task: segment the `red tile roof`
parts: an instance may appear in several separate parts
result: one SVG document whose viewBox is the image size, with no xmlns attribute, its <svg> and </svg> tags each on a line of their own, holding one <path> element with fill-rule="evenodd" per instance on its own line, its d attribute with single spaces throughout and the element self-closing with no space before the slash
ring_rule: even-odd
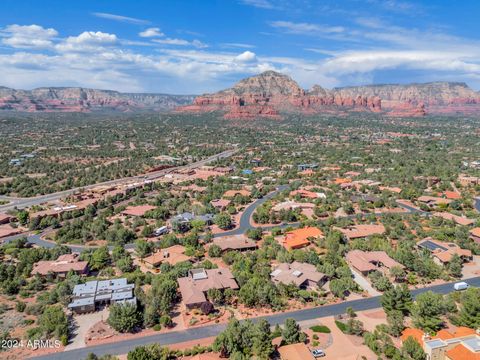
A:
<svg viewBox="0 0 480 360">
<path fill-rule="evenodd" d="M 323 232 L 319 229 L 315 227 L 306 227 L 287 232 L 283 241 L 283 245 L 288 249 L 294 249 L 299 248 L 310 245 L 309 238 L 323 237 Z"/>
<path fill-rule="evenodd" d="M 123 212 L 122 210 L 122 214 L 132 216 L 144 216 L 146 212 L 156 209 L 156 207 L 155 206 L 147 205 L 141 205 L 137 206 L 128 206 Z"/>
<path fill-rule="evenodd" d="M 86 272 L 88 267 L 88 261 L 80 261 L 77 254 L 65 254 L 58 257 L 57 260 L 51 261 L 40 261 L 34 264 L 32 271 L 32 275 L 37 274 L 46 275 L 50 272 L 55 273 L 68 273 L 69 271 L 73 271 L 82 274 Z"/>
</svg>

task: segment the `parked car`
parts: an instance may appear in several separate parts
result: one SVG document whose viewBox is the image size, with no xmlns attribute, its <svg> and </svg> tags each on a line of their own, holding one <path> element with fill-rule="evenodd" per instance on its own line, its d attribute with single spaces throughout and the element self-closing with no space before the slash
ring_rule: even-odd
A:
<svg viewBox="0 0 480 360">
<path fill-rule="evenodd" d="M 454 289 L 457 291 L 459 291 L 467 289 L 470 287 L 466 282 L 459 282 L 454 284 Z"/>
<path fill-rule="evenodd" d="M 325 357 L 326 355 L 326 354 L 323 350 L 319 349 L 315 349 L 311 351 L 312 355 L 316 358 Z"/>
<path fill-rule="evenodd" d="M 154 230 L 154 236 L 159 236 L 170 233 L 169 232 L 169 228 L 167 226 L 163 226 Z"/>
</svg>

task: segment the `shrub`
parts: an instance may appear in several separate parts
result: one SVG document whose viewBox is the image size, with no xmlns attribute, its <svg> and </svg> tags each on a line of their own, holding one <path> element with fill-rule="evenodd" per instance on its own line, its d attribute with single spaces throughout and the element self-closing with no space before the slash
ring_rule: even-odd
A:
<svg viewBox="0 0 480 360">
<path fill-rule="evenodd" d="M 347 329 L 346 323 L 345 325 L 344 323 L 337 320 L 335 320 L 335 323 L 340 330 L 344 333 L 346 333 Z"/>
<path fill-rule="evenodd" d="M 24 311 L 26 307 L 26 303 L 19 301 L 16 304 L 16 309 L 18 312 L 22 312 Z"/>
<path fill-rule="evenodd" d="M 321 325 L 317 325 L 310 327 L 311 330 L 318 333 L 330 333 L 331 331 L 327 326 Z"/>
</svg>

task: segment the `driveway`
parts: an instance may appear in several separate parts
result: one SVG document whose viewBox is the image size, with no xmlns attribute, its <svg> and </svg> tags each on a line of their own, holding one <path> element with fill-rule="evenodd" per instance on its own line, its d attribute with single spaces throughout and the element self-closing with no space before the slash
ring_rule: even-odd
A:
<svg viewBox="0 0 480 360">
<path fill-rule="evenodd" d="M 120 354 L 125 354 L 137 346 L 155 343 L 160 343 L 163 345 L 167 345 L 211 337 L 217 335 L 226 328 L 226 324 L 216 324 L 213 325 L 191 328 L 181 331 L 175 331 L 157 334 L 130 339 L 121 342 L 107 343 L 75 350 L 38 356 L 34 358 L 38 360 L 61 360 L 82 359 L 92 352 L 99 356 L 107 354 L 117 355 Z M 360 311 L 381 308 L 380 297 L 367 298 L 299 310 L 291 312 L 279 313 L 252 319 L 253 322 L 257 322 L 261 318 L 266 319 L 272 325 L 283 324 L 286 318 L 293 318 L 298 322 L 341 314 L 345 313 L 347 308 L 352 307 L 356 312 Z M 453 291 L 453 282 L 444 284 L 428 286 L 410 291 L 414 297 L 429 290 L 441 294 L 446 294 Z M 480 287 L 480 277 L 478 277 L 467 280 L 470 286 Z"/>
<path fill-rule="evenodd" d="M 359 273 L 351 268 L 350 269 L 354 277 L 354 281 L 363 289 L 368 292 L 369 295 L 373 297 L 381 295 L 381 293 L 372 287 L 372 286 L 366 278 L 365 278 Z"/>
<path fill-rule="evenodd" d="M 71 342 L 65 347 L 65 351 L 73 350 L 82 348 L 86 346 L 85 342 L 85 338 L 89 329 L 95 324 L 100 321 L 108 319 L 109 312 L 106 307 L 101 311 L 88 314 L 79 315 L 75 315 L 73 321 L 71 334 L 72 334 Z"/>
<path fill-rule="evenodd" d="M 472 261 L 467 263 L 463 263 L 462 276 L 462 280 L 476 277 L 480 275 L 480 256 L 478 255 L 474 255 Z"/>
</svg>

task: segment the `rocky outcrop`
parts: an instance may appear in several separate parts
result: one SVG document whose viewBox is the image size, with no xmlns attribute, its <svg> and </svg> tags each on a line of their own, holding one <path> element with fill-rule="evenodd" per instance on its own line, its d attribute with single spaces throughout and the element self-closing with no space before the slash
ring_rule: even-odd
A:
<svg viewBox="0 0 480 360">
<path fill-rule="evenodd" d="M 430 83 L 418 83 L 402 85 L 397 84 L 389 85 L 376 85 L 348 87 L 334 89 L 335 92 L 347 97 L 359 94 L 366 97 L 376 96 L 382 99 L 382 108 L 394 115 L 398 115 L 402 113 L 409 114 L 416 114 L 420 116 L 424 113 L 438 114 L 473 113 L 480 111 L 480 94 L 469 88 L 467 84 L 460 82 L 432 82 Z"/>
<path fill-rule="evenodd" d="M 192 105 L 178 108 L 177 111 L 186 112 L 196 112 L 225 111 L 224 117 L 228 119 L 236 118 L 253 119 L 257 117 L 280 118 L 280 112 L 293 112 L 314 113 L 322 111 L 329 111 L 337 108 L 370 111 L 381 111 L 381 99 L 375 96 L 346 96 L 315 86 L 310 91 L 305 91 L 289 76 L 272 71 L 267 71 L 259 75 L 247 78 L 240 81 L 231 88 L 212 94 L 208 94 L 197 97 Z"/>
<path fill-rule="evenodd" d="M 103 111 L 144 111 L 148 110 L 159 111 L 166 111 L 185 104 L 191 103 L 194 97 L 189 95 L 147 94 L 137 93 L 120 93 L 115 91 L 79 88 L 38 88 L 30 91 L 13 89 L 4 87 L 0 87 L 0 110 L 35 112 L 80 112 Z"/>
<path fill-rule="evenodd" d="M 240 81 L 231 88 L 212 94 L 208 94 L 197 97 L 192 105 L 178 108 L 178 111 L 202 112 L 219 110 L 225 112 L 225 118 L 243 117 L 249 119 L 254 118 L 255 114 L 261 116 L 278 118 L 280 112 L 300 112 L 309 114 L 320 113 L 343 113 L 347 111 L 362 111 L 381 112 L 388 116 L 401 117 L 420 117 L 428 114 L 476 114 L 480 113 L 480 94 L 469 88 L 465 83 L 453 82 L 434 82 L 430 83 L 401 85 L 397 84 L 361 86 L 326 89 L 316 85 L 307 91 L 301 89 L 297 83 L 288 76 L 272 71 L 268 71 L 256 76 L 250 77 Z"/>
</svg>

